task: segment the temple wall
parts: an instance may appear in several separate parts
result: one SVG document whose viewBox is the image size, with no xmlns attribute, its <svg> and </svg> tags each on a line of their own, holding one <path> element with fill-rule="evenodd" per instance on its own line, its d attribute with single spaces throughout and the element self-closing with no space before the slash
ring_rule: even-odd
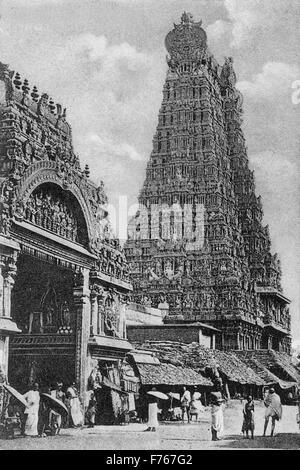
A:
<svg viewBox="0 0 300 470">
<path fill-rule="evenodd" d="M 155 325 L 163 325 L 163 319 L 164 313 L 161 309 L 148 307 L 138 304 L 129 304 L 126 309 L 126 325 L 136 325 L 140 324 Z"/>
<path fill-rule="evenodd" d="M 199 327 L 195 326 L 188 326 L 180 325 L 172 327 L 164 325 L 160 327 L 129 325 L 127 327 L 127 334 L 129 342 L 144 342 L 148 340 L 155 341 L 170 341 L 188 343 L 195 342 L 212 349 L 213 343 L 213 334 L 203 333 Z"/>
</svg>

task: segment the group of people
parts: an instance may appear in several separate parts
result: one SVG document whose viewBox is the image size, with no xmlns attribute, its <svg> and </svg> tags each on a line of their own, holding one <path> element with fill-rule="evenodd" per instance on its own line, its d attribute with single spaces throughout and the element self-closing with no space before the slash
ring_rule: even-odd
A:
<svg viewBox="0 0 300 470">
<path fill-rule="evenodd" d="M 21 434 L 27 436 L 37 436 L 44 437 L 49 433 L 52 435 L 58 434 L 62 426 L 68 427 L 75 427 L 84 425 L 84 418 L 77 388 L 74 382 L 67 388 L 66 393 L 63 390 L 63 382 L 57 382 L 54 389 L 45 388 L 40 395 L 39 383 L 34 383 L 28 392 L 22 395 L 26 402 L 26 407 L 23 413 L 20 413 L 21 421 Z M 63 403 L 68 411 L 68 415 L 62 412 L 59 412 L 59 408 L 50 406 L 49 401 L 42 398 L 47 396 L 47 395 Z"/>
<path fill-rule="evenodd" d="M 176 408 L 180 410 L 181 416 L 178 418 L 184 423 L 186 419 L 189 424 L 193 416 L 196 416 L 196 420 L 198 422 L 199 414 L 205 410 L 201 401 L 201 393 L 198 391 L 196 386 L 195 386 L 192 393 L 185 387 L 183 387 L 183 392 L 181 397 L 179 393 L 179 406 L 173 408 L 172 406 L 168 410 L 168 414 L 171 418 L 177 417 Z M 149 395 L 148 400 L 148 428 L 144 431 L 156 431 L 158 424 L 158 399 L 154 396 Z M 156 392 L 156 389 L 152 387 L 152 391 Z M 172 394 L 169 395 L 172 397 Z"/>
<path fill-rule="evenodd" d="M 275 391 L 273 386 L 265 391 L 264 398 L 264 403 L 265 407 L 263 435 L 265 438 L 270 418 L 271 418 L 271 431 L 270 435 L 273 436 L 274 434 L 276 422 L 280 420 L 282 416 L 282 408 L 280 396 Z M 222 396 L 221 392 L 212 393 L 211 414 L 212 419 L 211 424 L 212 440 L 219 440 L 222 436 L 224 432 L 224 420 L 223 413 L 225 406 L 225 401 Z M 249 395 L 243 408 L 243 417 L 242 432 L 245 437 L 249 439 L 249 433 L 251 434 L 251 438 L 254 439 L 255 422 L 254 418 L 255 406 L 253 396 Z"/>
<path fill-rule="evenodd" d="M 85 414 L 84 414 L 76 384 L 72 383 L 64 393 L 62 382 L 57 382 L 54 389 L 46 389 L 40 394 L 38 383 L 34 383 L 30 390 L 23 395 L 27 405 L 21 416 L 21 433 L 26 436 L 45 436 L 48 432 L 52 435 L 58 434 L 62 426 L 67 427 L 79 427 L 84 425 L 85 417 L 89 427 L 94 427 L 97 408 L 97 401 L 94 391 L 90 391 L 88 406 Z M 192 393 L 184 387 L 181 394 L 168 394 L 172 397 L 177 396 L 178 405 L 177 409 L 181 410 L 181 421 L 190 423 L 194 414 L 198 422 L 199 415 L 204 409 L 201 399 L 201 394 L 195 386 Z M 224 410 L 226 406 L 226 400 L 220 391 L 210 393 L 211 415 L 211 433 L 213 442 L 223 437 L 224 429 Z M 268 425 L 271 418 L 271 429 L 270 436 L 274 435 L 276 422 L 282 418 L 282 410 L 281 399 L 271 386 L 264 392 L 264 403 L 265 407 L 263 436 L 266 436 Z M 255 421 L 255 406 L 253 398 L 249 395 L 243 407 L 243 415 L 242 432 L 245 437 L 249 438 L 249 432 L 254 439 Z M 158 402 L 157 393 L 148 395 L 148 428 L 144 431 L 156 431 L 158 424 Z M 68 412 L 67 414 L 60 412 L 59 407 L 51 406 L 51 401 L 43 399 L 49 396 L 62 403 Z M 152 391 L 157 392 L 153 387 Z M 174 412 L 171 400 L 171 407 Z"/>
<path fill-rule="evenodd" d="M 200 413 L 204 411 L 204 408 L 201 401 L 201 393 L 197 389 L 197 387 L 194 387 L 193 394 L 183 386 L 183 393 L 181 399 L 181 403 L 182 421 L 184 422 L 186 416 L 188 424 L 191 421 L 193 416 L 196 416 L 197 421 Z"/>
<path fill-rule="evenodd" d="M 210 399 L 211 409 L 211 430 L 212 440 L 216 441 L 221 439 L 224 433 L 224 410 L 226 406 L 226 401 L 220 391 L 211 393 Z M 282 416 L 282 408 L 280 396 L 275 391 L 272 387 L 265 391 L 264 398 L 265 411 L 264 418 L 265 419 L 264 426 L 263 436 L 266 436 L 268 425 L 271 417 L 271 431 L 270 435 L 273 436 L 275 428 L 276 422 L 280 420 Z M 201 399 L 201 395 L 195 387 L 192 393 L 184 387 L 182 395 L 180 399 L 181 417 L 183 424 L 187 418 L 187 421 L 189 423 L 193 414 L 199 415 L 204 409 Z M 249 432 L 254 439 L 255 422 L 254 417 L 255 407 L 253 398 L 249 395 L 243 408 L 243 415 L 242 432 L 245 437 L 249 438 Z M 156 431 L 158 424 L 158 399 L 154 396 L 150 395 L 148 401 L 148 428 L 144 431 Z"/>
</svg>

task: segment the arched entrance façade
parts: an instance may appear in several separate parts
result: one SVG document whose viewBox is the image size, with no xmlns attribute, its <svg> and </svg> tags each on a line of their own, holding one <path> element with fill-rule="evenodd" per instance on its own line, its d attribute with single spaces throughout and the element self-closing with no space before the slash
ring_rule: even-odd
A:
<svg viewBox="0 0 300 470">
<path fill-rule="evenodd" d="M 0 63 L 0 84 L 4 83 L 5 93 L 0 94 L 0 251 L 0 367 L 9 378 L 10 383 L 22 391 L 34 380 L 39 380 L 42 385 L 50 385 L 57 380 L 61 380 L 67 385 L 75 379 L 81 398 L 85 401 L 89 377 L 93 368 L 100 362 L 109 378 L 103 373 L 107 388 L 116 391 L 120 385 L 120 365 L 131 345 L 126 341 L 125 318 L 126 295 L 131 291 L 128 265 L 120 245 L 111 232 L 105 206 L 107 200 L 102 182 L 97 186 L 90 180 L 88 167 L 81 168 L 79 159 L 73 149 L 71 128 L 66 119 L 66 109 L 50 100 L 47 93 L 40 93 L 34 86 L 31 90 L 27 80 L 23 82 L 18 73 L 9 69 L 7 65 Z M 117 416 L 117 400 L 115 400 L 115 419 Z M 1 386 L 0 382 L 0 414 L 1 410 Z"/>
<path fill-rule="evenodd" d="M 14 285 L 11 294 L 11 316 L 22 332 L 10 341 L 9 380 L 20 390 L 26 390 L 34 380 L 46 387 L 51 386 L 58 380 L 66 384 L 76 381 L 76 367 L 79 359 L 76 355 L 76 331 L 79 326 L 75 299 L 76 275 L 84 269 L 89 271 L 95 257 L 89 251 L 92 228 L 89 224 L 89 218 L 85 216 L 89 208 L 82 206 L 78 199 L 79 188 L 65 187 L 64 181 L 43 166 L 25 180 L 17 192 L 17 201 L 15 219 L 11 229 L 14 240 L 18 241 L 20 248 L 16 262 L 16 273 Z"/>
</svg>

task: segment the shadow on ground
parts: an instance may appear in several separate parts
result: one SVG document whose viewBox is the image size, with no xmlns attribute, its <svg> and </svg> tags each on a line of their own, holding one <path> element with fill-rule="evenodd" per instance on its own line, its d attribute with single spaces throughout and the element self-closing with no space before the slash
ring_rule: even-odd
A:
<svg viewBox="0 0 300 470">
<path fill-rule="evenodd" d="M 254 448 L 267 449 L 300 449 L 300 434 L 292 433 L 277 433 L 274 437 L 268 436 L 265 437 L 261 436 L 254 436 L 254 439 L 247 439 L 240 436 L 235 435 L 227 436 L 222 441 L 218 442 L 218 448 L 226 448 L 230 449 L 235 448 L 256 449 Z"/>
</svg>

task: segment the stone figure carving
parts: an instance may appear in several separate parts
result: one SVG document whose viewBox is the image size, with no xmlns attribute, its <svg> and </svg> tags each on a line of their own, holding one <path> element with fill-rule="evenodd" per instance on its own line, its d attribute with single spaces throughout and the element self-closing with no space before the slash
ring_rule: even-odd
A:
<svg viewBox="0 0 300 470">
<path fill-rule="evenodd" d="M 49 191 L 38 190 L 30 195 L 25 205 L 25 220 L 31 223 L 41 226 L 46 229 L 54 232 L 61 236 L 69 239 L 73 241 L 80 241 L 80 232 L 78 222 L 78 215 L 76 215 L 72 206 L 65 201 L 54 195 Z"/>
<path fill-rule="evenodd" d="M 70 327 L 71 321 L 71 316 L 69 306 L 67 301 L 64 301 L 61 308 L 61 322 L 62 326 L 66 327 Z"/>
</svg>

